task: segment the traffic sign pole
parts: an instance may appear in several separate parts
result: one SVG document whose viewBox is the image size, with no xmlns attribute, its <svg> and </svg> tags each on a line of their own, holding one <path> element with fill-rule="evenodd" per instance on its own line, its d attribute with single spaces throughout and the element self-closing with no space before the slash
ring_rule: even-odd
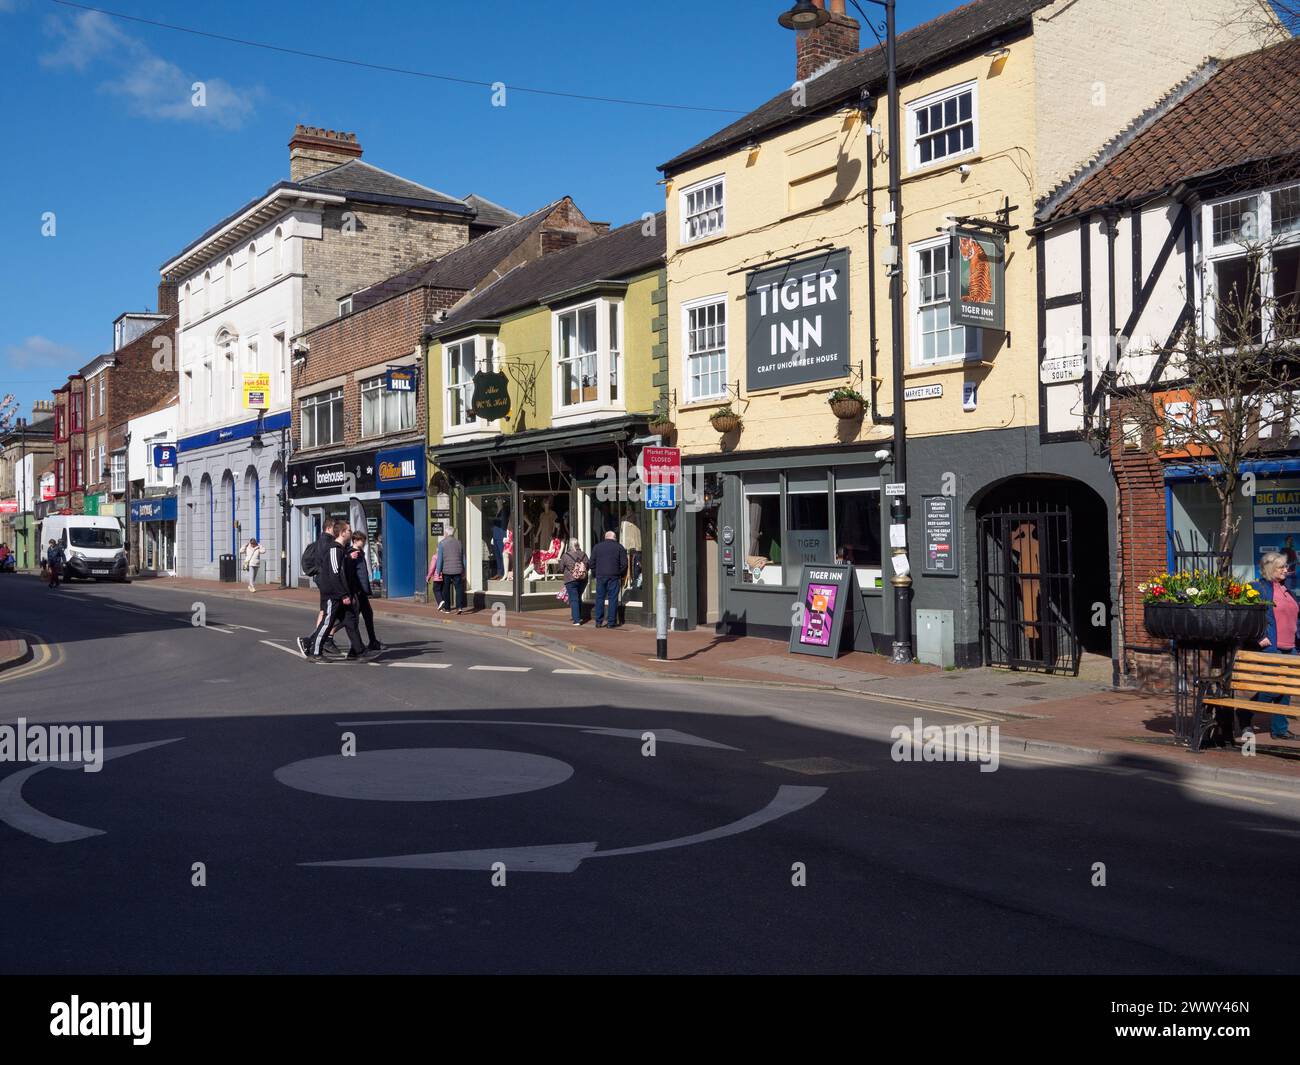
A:
<svg viewBox="0 0 1300 1065">
<path fill-rule="evenodd" d="M 681 458 L 679 449 L 655 446 L 642 448 L 641 459 L 646 490 L 646 506 L 655 510 L 656 516 L 654 537 L 657 575 L 655 599 L 656 631 L 656 659 L 667 660 L 668 614 L 668 598 L 666 578 L 670 555 L 663 519 L 664 510 L 677 508 L 678 487 L 681 482 Z"/>
</svg>

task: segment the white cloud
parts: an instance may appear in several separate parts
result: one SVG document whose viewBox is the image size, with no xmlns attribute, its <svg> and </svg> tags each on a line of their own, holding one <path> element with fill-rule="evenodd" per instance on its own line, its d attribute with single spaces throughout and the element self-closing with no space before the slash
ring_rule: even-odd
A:
<svg viewBox="0 0 1300 1065">
<path fill-rule="evenodd" d="M 93 69 L 107 75 L 97 88 L 124 101 L 131 113 L 147 118 L 159 120 L 209 122 L 227 129 L 237 129 L 250 117 L 263 93 L 261 86 L 236 87 L 224 79 L 191 74 L 154 52 L 146 43 L 121 29 L 112 19 L 97 12 L 80 12 L 73 16 L 51 18 L 49 31 L 58 39 L 54 48 L 39 58 L 45 67 L 86 73 Z M 201 82 L 201 92 L 194 89 Z"/>
<path fill-rule="evenodd" d="M 35 335 L 29 337 L 20 344 L 10 345 L 5 349 L 5 358 L 12 369 L 42 369 L 67 367 L 70 372 L 86 361 L 74 350 L 42 336 Z"/>
</svg>

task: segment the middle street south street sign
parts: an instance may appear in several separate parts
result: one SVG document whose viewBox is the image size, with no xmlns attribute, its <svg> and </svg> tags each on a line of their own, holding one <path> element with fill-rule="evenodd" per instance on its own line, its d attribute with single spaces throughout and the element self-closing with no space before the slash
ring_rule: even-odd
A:
<svg viewBox="0 0 1300 1065">
<path fill-rule="evenodd" d="M 837 249 L 748 274 L 746 292 L 747 344 L 747 388 L 753 391 L 845 376 L 849 363 L 849 326 L 848 249 Z"/>
</svg>

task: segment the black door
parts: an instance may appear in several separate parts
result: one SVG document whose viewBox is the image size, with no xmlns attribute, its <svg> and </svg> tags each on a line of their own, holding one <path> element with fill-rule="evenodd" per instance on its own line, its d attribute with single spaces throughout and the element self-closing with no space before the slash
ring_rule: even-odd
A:
<svg viewBox="0 0 1300 1065">
<path fill-rule="evenodd" d="M 980 518 L 979 554 L 982 651 L 985 665 L 1077 675 L 1080 661 L 1080 644 L 1074 622 L 1074 558 L 1071 537 L 1071 514 L 1068 508 L 1039 507 L 1027 508 L 1011 507 L 986 514 Z"/>
</svg>

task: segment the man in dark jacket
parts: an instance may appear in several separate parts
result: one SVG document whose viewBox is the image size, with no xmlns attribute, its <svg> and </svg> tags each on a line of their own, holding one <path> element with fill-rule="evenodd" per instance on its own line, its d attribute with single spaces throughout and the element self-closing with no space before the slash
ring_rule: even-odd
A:
<svg viewBox="0 0 1300 1065">
<path fill-rule="evenodd" d="M 350 527 L 346 521 L 336 520 L 334 526 L 334 537 L 321 559 L 316 579 L 323 598 L 321 617 L 311 636 L 297 640 L 299 650 L 305 659 L 321 660 L 323 645 L 336 619 L 341 620 L 348 634 L 351 648 L 346 658 L 350 661 L 360 659 L 364 650 L 357 628 L 357 618 L 354 610 L 355 598 L 347 576 L 349 567 L 345 545 L 350 544 Z"/>
<path fill-rule="evenodd" d="M 628 565 L 627 550 L 618 542 L 614 531 L 607 531 L 603 540 L 594 546 L 591 555 L 591 569 L 596 581 L 594 612 L 595 627 L 618 628 L 618 603 L 621 584 Z"/>
<path fill-rule="evenodd" d="M 335 531 L 336 519 L 331 517 L 324 520 L 321 535 L 315 543 L 315 564 L 316 572 L 313 576 L 320 594 L 320 606 L 315 624 L 319 626 L 324 615 L 327 597 L 320 581 L 320 573 L 327 561 L 329 549 L 335 542 Z M 328 629 L 322 645 L 324 651 L 334 654 L 342 653 L 332 638 L 332 631 Z"/>
<path fill-rule="evenodd" d="M 357 529 L 351 535 L 351 551 L 349 555 L 349 568 L 355 600 L 357 615 L 365 621 L 368 638 L 367 650 L 376 652 L 382 650 L 382 645 L 376 637 L 373 612 L 370 602 L 373 592 L 370 577 L 369 561 L 366 550 L 367 534 Z"/>
<path fill-rule="evenodd" d="M 46 563 L 49 576 L 49 588 L 57 587 L 65 561 L 65 555 L 61 544 L 56 539 L 50 539 L 48 549 L 46 553 Z"/>
</svg>

